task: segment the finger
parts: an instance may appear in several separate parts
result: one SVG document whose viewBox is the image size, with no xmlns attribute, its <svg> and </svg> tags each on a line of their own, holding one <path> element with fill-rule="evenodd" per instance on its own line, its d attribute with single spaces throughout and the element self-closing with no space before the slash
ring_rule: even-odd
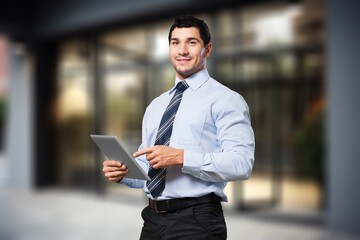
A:
<svg viewBox="0 0 360 240">
<path fill-rule="evenodd" d="M 124 177 L 122 176 L 124 175 L 113 175 L 115 176 L 110 176 L 106 178 L 111 181 L 116 181 Z"/>
<path fill-rule="evenodd" d="M 146 159 L 149 161 L 153 160 L 156 156 L 155 156 L 154 152 L 151 153 L 146 155 Z"/>
<path fill-rule="evenodd" d="M 122 165 L 123 164 L 119 161 L 115 160 L 105 160 L 103 163 L 104 166 L 109 167 L 121 167 Z"/>
<path fill-rule="evenodd" d="M 106 176 L 107 173 L 112 172 L 110 168 L 106 167 L 104 167 L 103 170 L 104 175 Z"/>
<path fill-rule="evenodd" d="M 112 181 L 117 182 L 123 178 L 121 177 L 117 177 L 115 178 L 108 178 L 108 180 Z"/>
<path fill-rule="evenodd" d="M 156 169 L 159 168 L 164 168 L 165 166 L 160 160 L 159 158 L 155 158 L 150 161 L 149 162 L 149 163 L 152 167 Z"/>
<path fill-rule="evenodd" d="M 152 164 L 152 168 L 156 169 L 163 168 L 163 167 L 160 163 L 156 162 L 157 163 Z"/>
<path fill-rule="evenodd" d="M 135 157 L 138 157 L 142 155 L 151 153 L 153 150 L 153 149 L 151 146 L 150 148 L 146 148 L 136 152 L 132 155 Z"/>
<path fill-rule="evenodd" d="M 123 165 L 119 168 L 121 171 L 127 171 L 127 166 Z"/>
<path fill-rule="evenodd" d="M 112 172 L 123 171 L 127 170 L 127 167 L 125 165 L 121 165 L 121 167 L 115 166 L 116 167 L 112 166 L 108 167 L 104 167 L 103 170 L 105 172 Z"/>
<path fill-rule="evenodd" d="M 109 172 L 104 175 L 109 179 L 109 178 L 113 178 L 122 177 L 127 174 L 127 171 L 118 171 L 114 172 Z"/>
<path fill-rule="evenodd" d="M 107 167 L 103 167 L 103 171 L 104 173 L 113 172 L 115 171 L 115 168 L 113 167 L 105 166 Z"/>
<path fill-rule="evenodd" d="M 152 166 L 158 163 L 158 159 L 154 157 L 152 159 L 148 160 L 150 165 L 152 165 Z"/>
<path fill-rule="evenodd" d="M 126 174 L 123 175 L 114 177 L 109 177 L 108 180 L 117 182 L 124 178 Z"/>
</svg>

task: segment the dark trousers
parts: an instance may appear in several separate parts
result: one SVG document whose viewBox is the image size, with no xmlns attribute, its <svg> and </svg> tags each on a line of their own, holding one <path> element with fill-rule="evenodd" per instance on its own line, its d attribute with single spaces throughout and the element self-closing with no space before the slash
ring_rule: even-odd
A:
<svg viewBox="0 0 360 240">
<path fill-rule="evenodd" d="M 193 240 L 197 239 L 216 240 L 225 240 L 227 237 L 227 232 L 226 225 L 223 214 L 222 207 L 220 202 L 211 202 L 199 205 L 198 205 L 175 211 L 161 214 L 157 213 L 148 206 L 143 209 L 142 216 L 144 223 L 141 234 L 140 240 Z"/>
</svg>

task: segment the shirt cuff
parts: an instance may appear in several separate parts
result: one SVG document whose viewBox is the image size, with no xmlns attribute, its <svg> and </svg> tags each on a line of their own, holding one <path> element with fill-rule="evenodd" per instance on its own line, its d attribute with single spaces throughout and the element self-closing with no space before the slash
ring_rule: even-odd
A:
<svg viewBox="0 0 360 240">
<path fill-rule="evenodd" d="M 182 169 L 183 173 L 186 173 L 194 175 L 198 175 L 201 170 L 201 168 L 203 164 L 203 153 L 192 152 L 190 151 L 184 150 L 184 158 L 183 165 Z"/>
</svg>

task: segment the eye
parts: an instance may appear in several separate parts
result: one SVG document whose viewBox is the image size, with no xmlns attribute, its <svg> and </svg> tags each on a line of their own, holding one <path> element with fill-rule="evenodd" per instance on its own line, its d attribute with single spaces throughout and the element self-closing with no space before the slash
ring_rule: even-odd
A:
<svg viewBox="0 0 360 240">
<path fill-rule="evenodd" d="M 171 45 L 177 45 L 179 43 L 177 41 L 173 41 L 172 40 Z"/>
<path fill-rule="evenodd" d="M 196 45 L 196 41 L 191 41 L 190 40 L 189 45 L 193 45 L 192 46 Z"/>
</svg>

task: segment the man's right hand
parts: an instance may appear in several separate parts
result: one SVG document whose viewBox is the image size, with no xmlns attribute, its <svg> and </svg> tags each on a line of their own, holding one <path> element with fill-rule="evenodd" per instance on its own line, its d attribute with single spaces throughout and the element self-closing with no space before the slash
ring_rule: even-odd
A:
<svg viewBox="0 0 360 240">
<path fill-rule="evenodd" d="M 105 160 L 103 163 L 103 171 L 106 178 L 111 181 L 117 182 L 121 180 L 128 172 L 128 171 L 127 167 L 120 162 L 119 161 L 111 160 Z"/>
</svg>

